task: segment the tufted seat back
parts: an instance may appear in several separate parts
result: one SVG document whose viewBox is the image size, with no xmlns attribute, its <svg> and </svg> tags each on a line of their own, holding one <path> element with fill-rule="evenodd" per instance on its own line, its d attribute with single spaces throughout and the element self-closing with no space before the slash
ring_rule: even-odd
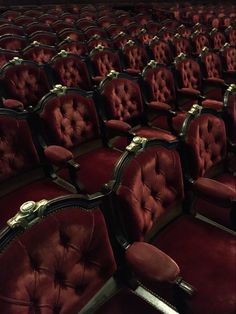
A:
<svg viewBox="0 0 236 314">
<path fill-rule="evenodd" d="M 175 55 L 177 56 L 181 53 L 183 53 L 187 55 L 189 55 L 191 52 L 191 46 L 189 40 L 187 38 L 181 37 L 183 38 L 178 38 L 174 40 L 173 39 L 173 43 L 175 50 Z"/>
<path fill-rule="evenodd" d="M 63 85 L 63 86 L 72 87 L 79 87 L 82 89 L 86 90 L 90 90 L 91 88 L 91 84 L 87 67 L 84 61 L 83 61 L 76 56 L 74 55 L 68 55 L 65 57 L 57 57 L 52 61 L 51 66 L 55 72 L 59 80 L 59 83 Z"/>
<path fill-rule="evenodd" d="M 192 88 L 198 90 L 200 89 L 201 83 L 201 73 L 199 64 L 195 61 L 192 59 L 189 58 L 182 60 L 176 64 L 176 68 L 179 74 L 182 86 L 182 87 L 187 88 Z"/>
<path fill-rule="evenodd" d="M 94 103 L 92 99 L 81 95 L 78 91 L 74 90 L 67 93 L 67 94 L 58 96 L 54 94 L 49 94 L 47 98 L 41 105 L 42 109 L 40 116 L 43 121 L 47 136 L 51 141 L 53 143 L 70 149 L 75 147 L 80 144 L 96 138 L 99 136 L 98 119 Z"/>
<path fill-rule="evenodd" d="M 161 66 L 157 68 L 151 68 L 145 71 L 144 81 L 146 82 L 146 86 L 148 90 L 147 94 L 149 97 L 148 101 L 157 101 L 163 103 L 170 103 L 175 100 L 176 97 L 175 92 L 175 87 L 174 80 L 172 72 L 163 66 L 162 68 Z"/>
<path fill-rule="evenodd" d="M 72 54 L 79 55 L 77 56 L 82 56 L 86 55 L 87 51 L 87 48 L 85 44 L 81 42 L 68 40 L 66 40 L 62 42 L 58 45 L 59 50 L 64 50 Z"/>
<path fill-rule="evenodd" d="M 212 52 L 209 52 L 202 56 L 203 65 L 204 64 L 207 76 L 207 78 L 221 78 L 222 74 L 222 66 L 220 58 L 216 53 Z"/>
<path fill-rule="evenodd" d="M 0 266 L 2 270 L 0 277 L 0 281 L 5 283 L 0 288 L 0 306 L 2 313 L 63 313 L 72 314 L 79 313 L 80 310 L 114 273 L 116 269 L 116 265 L 109 240 L 104 219 L 99 209 L 85 210 L 77 206 L 61 208 L 56 212 L 47 216 L 41 221 L 26 230 L 12 241 L 0 254 Z"/>
<path fill-rule="evenodd" d="M 98 51 L 92 54 L 90 57 L 93 67 L 95 76 L 100 76 L 101 78 L 105 78 L 108 73 L 112 70 L 114 70 L 120 72 L 121 70 L 121 66 L 118 54 L 116 52 L 112 52 L 112 51 L 107 49 L 102 51 Z"/>
<path fill-rule="evenodd" d="M 3 70 L 2 76 L 2 80 L 7 94 L 10 98 L 16 99 L 22 102 L 25 107 L 31 106 L 35 106 L 40 99 L 48 92 L 50 87 L 48 81 L 47 77 L 43 69 L 42 69 L 35 64 L 27 61 L 18 65 L 14 65 L 6 64 Z"/>
<path fill-rule="evenodd" d="M 194 179 L 205 175 L 207 171 L 213 167 L 225 158 L 226 154 L 226 136 L 225 125 L 223 120 L 211 114 L 203 114 L 195 119 L 191 121 L 191 122 L 188 128 L 186 137 L 185 141 L 187 145 L 187 149 L 189 153 L 188 159 L 190 164 L 190 170 L 191 174 Z"/>
<path fill-rule="evenodd" d="M 143 152 L 133 158 L 125 167 L 122 172 L 119 186 L 116 192 L 117 206 L 119 206 L 119 211 L 130 238 L 134 241 L 140 241 L 144 239 L 155 225 L 157 225 L 160 218 L 173 209 L 183 200 L 183 186 L 182 173 L 179 155 L 176 150 L 170 150 L 161 146 L 147 147 Z"/>
<path fill-rule="evenodd" d="M 0 183 L 14 176 L 22 173 L 35 167 L 39 162 L 34 145 L 32 139 L 30 131 L 26 120 L 21 119 L 21 120 L 9 115 L 5 115 L 1 114 L 0 117 Z"/>
<path fill-rule="evenodd" d="M 123 53 L 125 58 L 126 65 L 127 66 L 125 67 L 138 72 L 141 72 L 145 65 L 146 65 L 148 58 L 147 59 L 147 54 L 144 47 L 136 45 L 131 45 L 133 46 L 124 47 Z"/>
<path fill-rule="evenodd" d="M 232 28 L 228 30 L 227 33 L 228 41 L 230 45 L 235 46 L 236 46 L 236 29 L 234 28 Z"/>
<path fill-rule="evenodd" d="M 221 49 L 226 41 L 226 39 L 222 32 L 216 31 L 218 32 L 214 32 L 211 37 L 213 46 L 214 49 L 219 50 Z"/>
<path fill-rule="evenodd" d="M 117 78 L 107 82 L 102 91 L 101 94 L 104 98 L 105 102 L 104 105 L 109 117 L 109 119 L 113 119 L 125 121 L 141 115 L 143 111 L 143 107 L 140 88 L 138 84 L 135 82 L 125 78 Z"/>
<path fill-rule="evenodd" d="M 224 49 L 222 54 L 223 56 L 224 62 L 226 66 L 226 70 L 229 71 L 236 71 L 236 47 L 228 47 Z"/>
<path fill-rule="evenodd" d="M 36 62 L 39 64 L 44 64 L 49 62 L 56 53 L 56 51 L 54 48 L 54 47 L 49 46 L 45 46 L 41 45 L 43 46 L 33 47 L 29 46 L 27 49 L 27 46 L 23 53 L 23 58 L 26 60 L 31 60 Z"/>
<path fill-rule="evenodd" d="M 99 45 L 101 45 L 106 48 L 109 48 L 110 45 L 108 41 L 106 41 L 108 40 L 103 38 L 99 38 L 97 39 L 92 39 L 87 42 L 88 49 L 91 51 L 93 49 Z"/>
<path fill-rule="evenodd" d="M 6 35 L 8 34 L 0 36 L 0 48 L 11 50 L 15 50 L 17 51 L 21 50 L 27 46 L 27 40 L 24 36 L 12 35 Z"/>
<path fill-rule="evenodd" d="M 204 47 L 208 47 L 210 46 L 209 41 L 206 35 L 201 33 L 197 35 L 193 38 L 193 40 L 195 47 L 195 52 L 196 54 L 200 54 L 202 50 Z"/>
<path fill-rule="evenodd" d="M 36 31 L 36 32 L 31 34 L 30 37 L 30 41 L 36 41 L 42 44 L 52 46 L 56 45 L 56 44 L 58 40 L 56 34 L 51 32 L 40 31 Z"/>
<path fill-rule="evenodd" d="M 71 40 L 76 41 L 83 41 L 85 38 L 84 34 L 81 32 L 77 30 L 72 28 L 71 29 L 69 28 L 65 28 L 67 29 L 62 29 L 59 33 L 59 35 L 58 33 L 59 38 L 64 39 L 69 37 Z"/>
<path fill-rule="evenodd" d="M 166 43 L 163 41 L 155 41 L 157 42 L 153 42 L 150 46 L 153 56 L 155 60 L 156 61 L 161 64 L 165 64 L 167 65 L 171 63 L 172 62 L 172 58 L 170 46 Z"/>
</svg>

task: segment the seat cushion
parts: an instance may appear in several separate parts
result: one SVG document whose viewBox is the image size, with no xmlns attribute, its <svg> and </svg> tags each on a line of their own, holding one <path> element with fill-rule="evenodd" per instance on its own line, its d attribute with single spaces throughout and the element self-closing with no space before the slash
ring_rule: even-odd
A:
<svg viewBox="0 0 236 314">
<path fill-rule="evenodd" d="M 113 173 L 113 169 L 116 163 L 119 159 L 122 153 L 118 151 L 107 148 L 100 148 L 84 154 L 76 158 L 76 162 L 80 165 L 78 172 L 78 178 L 84 187 L 87 193 L 92 193 L 99 192 L 104 184 L 108 182 L 112 177 Z M 68 173 L 67 169 L 63 169 L 59 171 L 59 175 L 68 180 Z"/>
<path fill-rule="evenodd" d="M 44 199 L 50 199 L 64 195 L 70 194 L 71 193 L 51 181 L 45 179 L 30 183 L 0 198 L 0 209 L 1 207 L 0 213 L 1 217 L 0 222 L 0 228 L 2 228 L 8 219 L 15 215 L 21 205 L 25 202 L 30 200 L 37 201 Z"/>
</svg>

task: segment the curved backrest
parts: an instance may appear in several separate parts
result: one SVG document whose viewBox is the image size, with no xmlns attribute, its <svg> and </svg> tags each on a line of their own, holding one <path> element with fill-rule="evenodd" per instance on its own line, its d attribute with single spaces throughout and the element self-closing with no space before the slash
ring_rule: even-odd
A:
<svg viewBox="0 0 236 314">
<path fill-rule="evenodd" d="M 204 65 L 205 70 L 207 78 L 221 78 L 222 76 L 222 67 L 221 60 L 218 54 L 217 54 L 213 52 L 208 52 L 204 54 L 203 54 L 201 59 Z"/>
<path fill-rule="evenodd" d="M 54 93 L 49 93 L 42 101 L 39 105 L 39 113 L 40 117 L 43 122 L 45 132 L 47 137 L 51 143 L 72 149 L 78 145 L 99 137 L 99 132 L 98 119 L 95 106 L 92 98 L 76 89 L 67 89 L 67 92 L 63 95 L 58 95 Z"/>
<path fill-rule="evenodd" d="M 6 181 L 8 179 L 22 173 L 35 167 L 39 162 L 30 131 L 26 118 L 23 114 L 12 113 L 11 111 L 2 109 L 0 116 L 0 178 L 0 182 Z"/>
<path fill-rule="evenodd" d="M 171 64 L 173 57 L 172 59 L 172 55 L 170 47 L 166 42 L 159 40 L 158 41 L 154 41 L 150 44 L 150 48 L 152 52 L 155 61 L 156 61 L 161 64 L 165 64 L 166 65 Z"/>
<path fill-rule="evenodd" d="M 192 59 L 188 58 L 186 58 L 182 60 L 178 62 L 177 62 L 175 66 L 180 78 L 181 82 L 181 87 L 187 88 L 191 88 L 199 90 L 201 86 L 201 72 L 200 67 L 198 63 Z"/>
<path fill-rule="evenodd" d="M 44 209 L 45 218 L 39 220 L 36 224 L 23 230 L 19 227 L 12 230 L 8 230 L 5 245 L 1 245 L 0 262 L 1 271 L 0 280 L 5 283 L 0 288 L 0 305 L 2 313 L 27 313 L 41 311 L 56 313 L 79 313 L 81 309 L 116 271 L 116 265 L 103 216 L 98 206 L 89 204 L 90 208 L 86 209 L 86 204 L 77 197 L 73 202 L 69 199 L 62 198 L 43 205 L 39 208 Z"/>
<path fill-rule="evenodd" d="M 59 38 L 64 39 L 69 37 L 71 40 L 78 41 L 83 41 L 85 38 L 84 34 L 81 32 L 77 30 L 72 28 L 71 29 L 69 28 L 65 28 L 67 29 L 62 29 L 59 33 L 59 35 L 58 33 Z"/>
<path fill-rule="evenodd" d="M 87 67 L 85 62 L 75 55 L 70 54 L 66 54 L 66 56 L 62 56 L 58 55 L 54 57 L 50 65 L 52 65 L 51 66 L 55 72 L 59 83 L 65 86 L 70 87 L 78 87 L 85 90 L 90 90 L 91 88 L 91 84 Z"/>
<path fill-rule="evenodd" d="M 144 47 L 135 44 L 129 45 L 128 46 L 128 42 L 123 48 L 123 53 L 125 60 L 126 66 L 126 70 L 129 70 L 130 73 L 135 72 L 133 73 L 138 73 L 142 71 L 148 60 L 146 51 Z"/>
<path fill-rule="evenodd" d="M 61 50 L 65 50 L 66 52 L 80 56 L 85 56 L 87 53 L 87 47 L 84 42 L 73 41 L 69 38 L 67 38 L 67 39 L 63 41 L 59 44 L 58 45 L 58 49 Z"/>
<path fill-rule="evenodd" d="M 187 129 L 185 141 L 186 145 L 186 155 L 188 152 L 188 159 L 190 166 L 190 172 L 193 178 L 196 179 L 199 177 L 203 176 L 212 168 L 224 159 L 226 155 L 226 134 L 224 121 L 220 118 L 211 114 L 206 113 L 199 116 L 191 121 Z"/>
<path fill-rule="evenodd" d="M 7 63 L 2 69 L 1 75 L 3 84 L 5 88 L 4 92 L 6 93 L 8 98 L 17 99 L 23 103 L 25 108 L 29 106 L 35 106 L 40 99 L 49 91 L 50 87 L 47 77 L 43 69 L 39 67 L 36 63 L 29 61 L 22 61 L 21 64 Z"/>
<path fill-rule="evenodd" d="M 196 54 L 200 54 L 202 50 L 204 47 L 208 47 L 210 46 L 208 38 L 205 34 L 200 33 L 198 34 L 197 35 L 193 37 L 193 41 L 195 46 L 195 52 Z"/>
<path fill-rule="evenodd" d="M 227 134 L 231 141 L 235 144 L 236 142 L 236 85 L 230 85 L 230 86 L 227 90 L 224 97 L 224 104 L 226 108 L 227 115 L 226 116 L 226 120 Z"/>
<path fill-rule="evenodd" d="M 191 52 L 191 47 L 190 43 L 188 39 L 183 37 L 179 37 L 181 38 L 177 38 L 173 40 L 173 45 L 175 49 L 175 55 L 177 56 L 181 53 L 183 53 L 187 55 L 189 55 Z"/>
<path fill-rule="evenodd" d="M 110 46 L 110 44 L 107 39 L 101 38 L 93 38 L 92 36 L 91 40 L 87 41 L 87 46 L 90 51 L 99 45 L 101 45 L 105 48 L 109 48 Z"/>
<path fill-rule="evenodd" d="M 146 92 L 148 102 L 152 102 L 155 101 L 163 103 L 172 104 L 175 100 L 176 99 L 175 88 L 174 78 L 172 73 L 170 70 L 163 66 L 158 66 L 160 67 L 147 67 L 144 72 L 142 76 L 145 83 L 145 86 L 147 90 L 147 94 Z"/>
<path fill-rule="evenodd" d="M 104 49 L 100 51 L 95 49 L 91 51 L 90 57 L 90 61 L 91 61 L 94 73 L 94 78 L 96 81 L 100 81 L 105 78 L 108 73 L 112 70 L 114 70 L 120 72 L 121 70 L 121 66 L 119 56 L 117 53 L 109 49 Z"/>
<path fill-rule="evenodd" d="M 20 27 L 10 24 L 4 24 L 6 25 L 1 25 L 0 30 L 0 35 L 9 34 L 15 34 L 19 35 L 24 36 L 24 29 Z"/>
<path fill-rule="evenodd" d="M 56 34 L 54 33 L 42 31 L 36 31 L 30 35 L 30 41 L 36 41 L 42 44 L 47 45 L 54 46 L 57 42 L 58 40 Z"/>
<path fill-rule="evenodd" d="M 179 155 L 176 150 L 171 150 L 162 146 L 153 146 L 145 149 L 133 158 L 123 167 L 119 184 L 116 190 L 116 207 L 122 220 L 128 234 L 132 241 L 142 241 L 158 223 L 160 218 L 166 215 L 172 210 L 176 209 L 177 205 L 181 203 L 183 199 L 183 184 L 182 173 Z"/>
<path fill-rule="evenodd" d="M 219 50 L 221 49 L 226 41 L 226 39 L 223 33 L 222 33 L 218 31 L 214 32 L 213 32 L 211 36 L 212 41 L 212 45 L 214 49 Z"/>
<path fill-rule="evenodd" d="M 236 29 L 231 27 L 232 28 L 227 29 L 226 31 L 226 35 L 228 39 L 229 44 L 233 46 L 236 46 Z"/>
<path fill-rule="evenodd" d="M 143 111 L 143 105 L 142 101 L 140 88 L 137 82 L 131 80 L 131 79 L 121 77 L 110 80 L 104 83 L 101 92 L 100 92 L 103 98 L 104 103 L 103 104 L 108 115 L 109 119 L 114 119 L 119 120 L 126 121 L 130 119 L 141 115 Z"/>
<path fill-rule="evenodd" d="M 27 46 L 27 41 L 26 37 L 17 35 L 9 35 L 8 34 L 0 36 L 0 48 L 11 50 L 17 50 L 17 51 L 21 50 Z"/>
<path fill-rule="evenodd" d="M 39 64 L 45 64 L 49 62 L 56 53 L 56 52 L 55 48 L 51 46 L 42 45 L 38 44 L 40 45 L 31 45 L 25 48 L 23 52 L 23 58 L 26 60 L 30 60 L 35 62 Z"/>
<path fill-rule="evenodd" d="M 226 47 L 222 52 L 223 59 L 226 71 L 236 71 L 236 47 Z"/>
</svg>

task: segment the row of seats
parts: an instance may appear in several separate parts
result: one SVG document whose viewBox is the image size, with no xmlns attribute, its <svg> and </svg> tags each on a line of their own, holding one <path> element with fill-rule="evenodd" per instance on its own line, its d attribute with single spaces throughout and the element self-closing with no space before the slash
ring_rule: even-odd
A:
<svg viewBox="0 0 236 314">
<path fill-rule="evenodd" d="M 179 215 L 183 216 L 183 200 L 190 189 L 197 197 L 195 208 L 201 213 L 229 227 L 235 227 L 234 201 L 235 197 L 235 178 L 232 173 L 233 169 L 229 163 L 225 129 L 223 120 L 212 113 L 203 112 L 200 107 L 195 107 L 189 114 L 182 130 L 185 158 L 191 161 L 184 172 L 190 186 L 185 190 L 179 154 L 175 146 L 141 138 L 135 138 L 125 151 L 116 166 L 110 182 L 105 188 L 103 193 L 89 198 L 74 195 L 49 201 L 44 200 L 38 203 L 30 202 L 23 204 L 17 216 L 8 221 L 8 226 L 2 234 L 0 262 L 2 269 L 8 269 L 8 272 L 1 272 L 1 278 L 6 284 L 0 287 L 1 294 L 0 303 L 3 312 L 22 312 L 26 310 L 47 307 L 51 312 L 82 313 L 96 309 L 106 298 L 114 293 L 114 284 L 116 280 L 124 285 L 135 291 L 140 287 L 149 294 L 146 300 L 154 305 L 158 312 L 163 312 L 163 303 L 168 313 L 182 313 L 177 301 L 178 294 L 172 300 L 177 308 L 174 309 L 152 292 L 156 288 L 160 292 L 163 283 L 172 290 L 174 286 L 182 287 L 192 295 L 193 287 L 182 280 L 180 267 L 167 255 L 154 246 L 142 241 L 152 237 L 153 233 L 164 218 L 169 222 Z M 21 153 L 27 154 L 19 135 L 25 122 L 22 113 L 14 114 L 1 112 L 1 120 L 23 125 L 16 129 L 14 147 L 18 144 L 18 161 L 22 160 Z M 95 154 L 86 175 L 97 180 L 99 168 Z M 109 282 L 110 292 L 99 292 L 95 300 L 91 299 L 96 291 L 114 274 L 117 275 Z M 11 201 L 3 205 L 1 199 L 1 208 L 13 209 Z M 44 197 L 48 197 L 48 183 L 44 182 Z M 35 182 L 31 182 L 28 186 L 32 197 Z M 104 212 L 109 232 L 109 237 L 102 213 L 100 209 Z M 54 190 L 53 198 L 62 194 Z M 20 197 L 14 190 L 14 201 Z M 140 282 L 147 284 L 148 291 Z M 206 202 L 208 206 L 202 206 L 201 202 Z M 18 251 L 17 258 L 11 259 Z M 11 136 L 12 141 L 14 136 L 12 131 Z M 222 162 L 225 166 L 222 172 Z M 113 254 L 110 242 L 113 244 Z M 142 313 L 142 308 L 136 312 Z M 29 137 L 26 144 L 30 144 Z M 106 153 L 106 162 L 109 158 Z M 87 307 L 83 308 L 87 302 Z"/>
<path fill-rule="evenodd" d="M 0 111 L 0 209 L 0 268 L 7 271 L 1 272 L 0 305 L 2 313 L 19 313 L 45 311 L 52 313 L 116 313 L 116 308 L 112 303 L 114 293 L 123 288 L 133 291 L 127 302 L 120 298 L 126 308 L 117 313 L 191 313 L 212 312 L 217 311 L 221 313 L 231 313 L 234 302 L 231 289 L 224 289 L 225 295 L 230 297 L 230 302 L 222 302 L 217 289 L 222 283 L 216 275 L 222 267 L 216 267 L 218 255 L 225 254 L 224 273 L 230 288 L 232 276 L 231 266 L 235 255 L 235 240 L 231 236 L 236 228 L 235 199 L 236 195 L 235 168 L 236 118 L 235 114 L 236 92 L 235 79 L 235 68 L 227 76 L 223 71 L 219 52 L 203 49 L 198 59 L 181 54 L 169 66 L 146 60 L 143 67 L 132 73 L 126 64 L 126 73 L 118 73 L 105 55 L 119 55 L 110 49 L 99 46 L 89 56 L 104 54 L 98 57 L 97 69 L 77 56 L 63 51 L 43 67 L 31 62 L 16 58 L 1 68 L 1 77 L 3 102 Z M 135 7 L 136 11 L 145 12 L 142 17 L 155 15 L 171 17 L 174 26 L 176 21 L 170 6 L 143 5 Z M 207 285 L 200 284 L 196 277 L 204 279 L 195 254 L 202 246 L 206 249 L 205 253 L 210 262 L 204 264 L 205 273 L 214 273 Z M 80 17 L 84 14 L 94 20 L 110 11 L 110 6 L 98 7 L 100 12 L 94 12 L 94 6 L 85 6 L 84 12 L 79 11 L 81 7 L 70 5 L 71 10 L 78 9 Z M 176 248 L 186 227 L 192 230 L 183 237 L 188 237 L 192 247 L 186 252 Z M 196 295 L 206 292 L 205 298 L 214 295 L 209 308 L 195 303 L 194 288 L 196 284 Z M 211 231 L 214 238 L 213 244 L 216 254 L 207 247 Z M 52 6 L 54 12 L 62 16 L 61 6 Z M 180 10 L 182 18 L 188 19 L 187 5 L 185 10 Z M 190 277 L 183 265 L 186 260 L 188 270 L 194 264 Z M 232 9 L 230 5 L 224 12 L 229 16 Z M 209 295 L 205 286 L 213 285 Z M 150 304 L 145 304 L 138 300 L 137 295 Z M 208 223 L 200 222 L 199 217 L 205 220 L 209 219 Z M 236 47 L 224 46 L 225 51 Z M 210 230 L 209 220 L 215 227 Z M 125 48 L 133 47 L 131 41 Z"/>
</svg>

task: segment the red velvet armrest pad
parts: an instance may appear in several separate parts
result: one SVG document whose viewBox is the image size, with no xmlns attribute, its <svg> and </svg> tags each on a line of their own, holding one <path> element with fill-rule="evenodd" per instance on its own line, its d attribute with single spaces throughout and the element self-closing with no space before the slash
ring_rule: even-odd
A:
<svg viewBox="0 0 236 314">
<path fill-rule="evenodd" d="M 216 85 L 224 85 L 225 83 L 223 79 L 217 78 L 206 78 L 208 79 L 203 79 L 204 82 Z"/>
<path fill-rule="evenodd" d="M 229 203 L 234 199 L 236 199 L 236 191 L 222 183 L 212 179 L 206 178 L 199 178 L 199 179 L 195 181 L 194 186 L 199 195 L 210 201 L 216 202 L 224 202 Z"/>
<path fill-rule="evenodd" d="M 125 132 L 129 131 L 132 127 L 127 123 L 123 121 L 117 120 L 109 120 L 105 122 L 106 127 L 108 127 L 110 129 L 118 131 Z"/>
<path fill-rule="evenodd" d="M 167 111 L 171 109 L 171 106 L 165 103 L 155 101 L 151 101 L 153 102 L 148 103 L 148 107 L 151 109 L 158 110 L 165 110 Z"/>
<path fill-rule="evenodd" d="M 47 159 L 51 161 L 52 163 L 56 165 L 60 165 L 64 164 L 68 161 L 72 159 L 73 159 L 73 155 L 70 151 L 63 147 L 54 145 L 50 145 L 52 146 L 48 146 L 44 151 L 44 153 Z"/>
<path fill-rule="evenodd" d="M 187 95 L 192 96 L 200 96 L 201 92 L 200 94 L 200 91 L 197 90 L 192 88 L 182 88 L 178 90 L 178 93 Z"/>
<path fill-rule="evenodd" d="M 3 99 L 3 106 L 10 109 L 24 109 L 24 107 L 23 103 L 17 100 L 13 99 Z"/>
<path fill-rule="evenodd" d="M 132 270 L 138 278 L 138 279 L 155 283 L 156 282 L 170 282 L 174 281 L 179 274 L 180 271 L 178 265 L 170 257 L 160 250 L 154 246 L 148 243 L 144 242 L 135 242 L 129 246 L 126 252 L 126 260 L 128 264 Z"/>
</svg>

